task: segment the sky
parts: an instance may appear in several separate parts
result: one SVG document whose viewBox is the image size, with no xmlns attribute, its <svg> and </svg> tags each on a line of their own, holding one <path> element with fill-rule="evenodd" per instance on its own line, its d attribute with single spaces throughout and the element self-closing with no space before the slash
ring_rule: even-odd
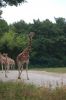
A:
<svg viewBox="0 0 66 100">
<path fill-rule="evenodd" d="M 16 7 L 14 6 L 8 6 L 4 8 L 2 8 L 3 11 L 2 18 L 6 20 L 8 24 L 13 24 L 11 23 L 17 22 L 21 20 L 23 20 L 27 23 L 33 23 L 33 19 L 34 20 L 40 19 L 38 20 L 43 21 L 47 19 L 48 19 L 53 22 L 55 21 L 54 18 L 54 17 L 58 18 L 59 17 L 66 18 L 66 0 L 26 0 L 27 2 L 26 3 L 22 3 L 22 4 Z"/>
</svg>

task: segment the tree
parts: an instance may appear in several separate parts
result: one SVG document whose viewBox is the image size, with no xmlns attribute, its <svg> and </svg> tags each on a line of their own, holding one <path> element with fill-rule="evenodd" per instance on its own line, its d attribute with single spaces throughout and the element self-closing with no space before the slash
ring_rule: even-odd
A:
<svg viewBox="0 0 66 100">
<path fill-rule="evenodd" d="M 15 5 L 16 6 L 24 2 L 26 2 L 26 0 L 0 0 L 0 9 L 2 7 L 6 7 L 8 5 L 12 6 Z M 1 19 L 2 11 L 2 10 L 0 10 L 0 17 Z"/>
<path fill-rule="evenodd" d="M 2 10 L 0 10 L 0 17 L 1 19 L 2 11 Z"/>
<path fill-rule="evenodd" d="M 15 32 L 19 34 L 22 33 L 27 33 L 28 27 L 27 23 L 24 22 L 26 21 L 20 20 L 19 22 L 15 22 L 13 25 L 15 29 Z"/>
<path fill-rule="evenodd" d="M 6 32 L 8 32 L 9 28 L 9 27 L 7 23 L 4 19 L 0 19 L 0 36 L 1 36 Z"/>
<path fill-rule="evenodd" d="M 13 6 L 13 5 L 17 6 L 19 4 L 23 2 L 25 2 L 25 0 L 0 0 L 0 7 L 3 7 L 8 5 Z"/>
<path fill-rule="evenodd" d="M 61 26 L 65 24 L 66 23 L 66 19 L 61 17 L 57 18 L 55 18 L 56 23 Z"/>
</svg>

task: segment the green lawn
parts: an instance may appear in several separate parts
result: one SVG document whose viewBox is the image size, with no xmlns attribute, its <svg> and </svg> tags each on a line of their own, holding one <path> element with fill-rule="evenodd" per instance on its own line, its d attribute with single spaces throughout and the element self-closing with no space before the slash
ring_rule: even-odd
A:
<svg viewBox="0 0 66 100">
<path fill-rule="evenodd" d="M 66 73 L 66 67 L 61 67 L 63 68 L 59 67 L 57 68 L 35 68 L 31 70 L 33 70 L 44 71 L 51 72 L 62 73 Z"/>
</svg>

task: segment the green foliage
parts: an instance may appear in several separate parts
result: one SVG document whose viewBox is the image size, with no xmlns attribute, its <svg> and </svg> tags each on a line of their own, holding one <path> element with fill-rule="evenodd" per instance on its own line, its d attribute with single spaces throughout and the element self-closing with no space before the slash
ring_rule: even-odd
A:
<svg viewBox="0 0 66 100">
<path fill-rule="evenodd" d="M 22 35 L 17 36 L 16 39 L 16 44 L 17 46 L 22 48 L 23 50 L 24 48 L 24 46 L 25 48 L 28 43 L 28 40 L 27 35 L 22 34 Z"/>
<path fill-rule="evenodd" d="M 0 20 L 0 36 L 4 34 L 6 32 L 8 32 L 9 28 L 7 22 L 5 20 L 1 19 Z"/>
<path fill-rule="evenodd" d="M 22 35 L 24 34 L 17 36 L 19 35 L 17 35 L 13 32 L 8 32 L 6 33 L 1 37 L 0 42 L 0 51 L 2 52 L 6 52 L 12 56 L 13 55 L 14 58 L 16 57 L 14 56 L 15 54 L 14 55 L 12 54 L 14 53 L 18 54 L 16 53 L 19 52 L 23 50 L 27 44 L 28 39 L 27 36 L 28 35 Z M 16 50 L 16 51 L 13 50 L 17 49 Z"/>
<path fill-rule="evenodd" d="M 27 23 L 24 22 L 26 21 L 21 20 L 18 22 L 13 24 L 15 30 L 14 31 L 19 34 L 23 33 L 21 34 L 23 34 L 27 33 L 28 27 Z"/>
<path fill-rule="evenodd" d="M 0 7 L 2 7 L 8 5 L 12 6 L 13 5 L 17 6 L 19 4 L 23 2 L 25 2 L 25 0 L 0 0 Z"/>
<path fill-rule="evenodd" d="M 57 25 L 62 27 L 65 23 L 66 25 L 66 21 L 65 18 L 59 17 L 60 18 L 55 18 L 56 24 L 59 24 Z"/>
<path fill-rule="evenodd" d="M 2 10 L 0 10 L 0 17 L 1 19 L 2 11 Z"/>
<path fill-rule="evenodd" d="M 54 67 L 61 66 L 66 66 L 66 22 L 64 18 L 55 18 L 56 22 L 57 23 L 52 23 L 51 21 L 47 19 L 41 22 L 38 18 L 38 20 L 34 20 L 33 23 L 31 23 L 27 24 L 26 22 L 22 20 L 18 22 L 12 24 L 8 26 L 6 23 L 3 28 L 3 30 L 1 27 L 2 33 L 4 35 L 1 35 L 0 40 L 0 51 L 2 52 L 6 52 L 11 56 L 13 56 L 13 58 L 17 58 L 16 57 L 19 53 L 23 51 L 24 48 L 28 46 L 28 33 L 32 31 L 35 32 L 35 37 L 33 38 L 32 45 L 32 50 L 30 54 L 30 64 L 35 66 L 36 65 L 40 67 L 41 66 L 49 67 L 54 66 Z M 8 29 L 6 31 L 5 27 L 10 27 L 8 28 L 10 29 L 6 28 Z M 4 23 L 2 22 L 1 22 L 2 24 L 1 25 Z"/>
</svg>

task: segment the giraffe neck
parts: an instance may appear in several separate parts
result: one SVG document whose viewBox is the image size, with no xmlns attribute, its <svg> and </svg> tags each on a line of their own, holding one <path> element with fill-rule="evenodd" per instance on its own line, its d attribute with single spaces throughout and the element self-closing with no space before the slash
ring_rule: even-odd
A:
<svg viewBox="0 0 66 100">
<path fill-rule="evenodd" d="M 32 38 L 30 36 L 29 39 L 28 45 L 29 53 L 31 51 L 32 43 Z"/>
</svg>

